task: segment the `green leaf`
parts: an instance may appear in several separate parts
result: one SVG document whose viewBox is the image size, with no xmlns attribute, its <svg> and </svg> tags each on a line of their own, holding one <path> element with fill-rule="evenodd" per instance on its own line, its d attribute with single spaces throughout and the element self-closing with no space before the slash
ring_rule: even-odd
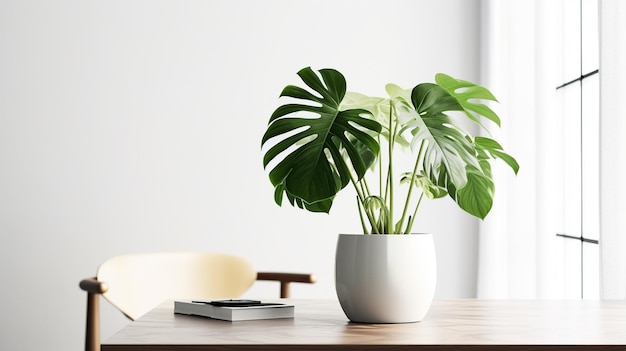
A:
<svg viewBox="0 0 626 351">
<path fill-rule="evenodd" d="M 312 204 L 307 203 L 300 199 L 286 192 L 284 188 L 284 184 L 279 184 L 275 189 L 275 200 L 278 205 L 281 206 L 285 193 L 288 200 L 292 206 L 297 207 L 301 209 L 306 209 L 311 212 L 322 212 L 327 213 L 329 212 L 333 202 L 332 198 L 316 202 Z"/>
<path fill-rule="evenodd" d="M 480 99 L 484 100 L 497 101 L 496 99 L 488 89 L 484 87 L 468 81 L 456 79 L 445 74 L 440 73 L 435 76 L 435 80 L 437 84 L 447 90 L 451 95 L 455 97 L 462 107 L 466 115 L 472 120 L 482 126 L 479 119 L 473 113 L 483 116 L 500 126 L 500 120 L 496 113 L 485 104 L 469 101 L 472 99 Z"/>
<path fill-rule="evenodd" d="M 389 110 L 389 100 L 383 98 L 367 96 L 356 92 L 347 92 L 340 106 L 340 110 L 361 109 L 368 110 L 376 121 L 382 124 L 387 123 Z"/>
<path fill-rule="evenodd" d="M 389 124 L 391 111 L 395 109 L 395 113 L 391 115 L 394 125 L 397 123 L 398 119 L 403 117 L 412 107 L 410 100 L 411 89 L 403 89 L 396 85 L 387 83 L 386 88 L 389 98 L 372 97 L 353 92 L 347 92 L 340 106 L 340 110 L 353 109 L 364 109 L 370 112 L 374 120 L 381 124 L 382 128 L 380 134 L 388 140 L 391 140 L 390 133 L 391 133 Z M 394 136 L 395 143 L 403 147 L 409 147 L 409 142 L 400 136 Z"/>
<path fill-rule="evenodd" d="M 280 183 L 275 186 L 274 197 L 275 203 L 280 206 L 282 206 L 282 202 L 284 197 L 283 194 L 285 191 L 284 186 L 284 182 L 283 182 L 281 183 Z"/>
<path fill-rule="evenodd" d="M 519 165 L 515 158 L 504 152 L 502 146 L 496 141 L 492 139 L 484 137 L 478 137 L 478 135 L 475 139 L 475 144 L 477 149 L 481 151 L 489 153 L 493 158 L 501 159 L 511 167 L 515 174 L 517 174 L 519 170 Z"/>
<path fill-rule="evenodd" d="M 413 120 L 406 124 L 405 128 L 411 131 L 413 135 L 412 145 L 420 145 L 422 141 L 426 141 L 424 153 L 423 169 L 427 177 L 433 180 L 448 179 L 457 188 L 463 187 L 467 181 L 466 166 L 471 165 L 477 168 L 479 167 L 473 144 L 466 137 L 466 133 L 453 123 L 443 112 L 448 111 L 462 110 L 461 106 L 456 99 L 440 86 L 430 83 L 424 83 L 415 87 L 412 92 L 412 103 L 418 113 L 413 115 Z"/>
<path fill-rule="evenodd" d="M 468 180 L 465 186 L 456 192 L 455 200 L 460 207 L 467 212 L 479 218 L 484 219 L 491 209 L 493 204 L 493 198 L 495 191 L 495 186 L 491 178 L 490 170 L 487 175 L 480 169 L 469 166 L 467 171 Z M 487 167 L 489 170 L 489 163 L 486 161 L 481 161 L 481 167 Z"/>
<path fill-rule="evenodd" d="M 324 199 L 326 200 L 319 201 L 312 204 L 307 203 L 303 203 L 305 209 L 311 212 L 315 212 L 328 213 L 332 207 L 333 199 Z"/>
<path fill-rule="evenodd" d="M 454 123 L 445 113 L 449 111 L 462 111 L 473 120 L 480 124 L 479 118 L 474 114 L 482 115 L 499 125 L 500 121 L 496 114 L 486 106 L 469 100 L 482 99 L 496 101 L 492 94 L 485 88 L 470 82 L 455 79 L 439 73 L 436 78 L 437 84 L 420 84 L 413 90 L 412 102 L 418 115 L 403 128 L 410 130 L 414 136 L 412 144 L 417 145 L 426 141 L 423 164 L 424 176 L 435 186 L 445 188 L 452 199 L 465 211 L 481 219 L 488 214 L 492 207 L 495 188 L 491 173 L 490 158 L 501 158 L 516 172 L 519 167 L 514 158 L 504 152 L 499 144 L 493 139 L 472 136 Z"/>
<path fill-rule="evenodd" d="M 362 159 L 365 164 L 370 165 L 370 169 L 374 167 L 378 155 L 373 153 L 372 149 L 367 146 L 358 139 L 352 136 L 349 136 L 349 140 L 354 146 L 359 155 Z M 351 157 L 346 153 L 344 153 L 344 160 L 348 161 Z M 340 145 L 337 146 L 340 147 Z"/>
<path fill-rule="evenodd" d="M 266 169 L 270 163 L 275 163 L 268 175 L 277 192 L 283 192 L 289 197 L 292 204 L 311 211 L 329 211 L 334 195 L 349 183 L 351 171 L 355 173 L 355 178 L 361 179 L 371 164 L 371 158 L 363 158 L 363 148 L 368 149 L 370 153 L 377 155 L 379 151 L 378 141 L 370 133 L 379 133 L 382 126 L 377 122 L 365 117 L 369 112 L 362 109 L 353 109 L 340 111 L 339 106 L 346 93 L 346 85 L 344 76 L 337 71 L 330 69 L 319 70 L 319 76 L 308 66 L 297 73 L 309 89 L 289 85 L 283 91 L 280 97 L 290 97 L 302 102 L 282 105 L 276 109 L 270 118 L 268 127 L 262 139 L 262 147 L 271 139 L 274 144 L 265 152 L 263 164 Z M 358 140 L 358 148 L 351 140 Z"/>
<path fill-rule="evenodd" d="M 462 111 L 463 107 L 459 103 L 448 91 L 437 85 L 430 83 L 423 83 L 416 86 L 412 91 L 411 98 L 413 105 L 419 114 L 427 113 L 431 115 L 438 115 L 447 111 Z"/>
</svg>

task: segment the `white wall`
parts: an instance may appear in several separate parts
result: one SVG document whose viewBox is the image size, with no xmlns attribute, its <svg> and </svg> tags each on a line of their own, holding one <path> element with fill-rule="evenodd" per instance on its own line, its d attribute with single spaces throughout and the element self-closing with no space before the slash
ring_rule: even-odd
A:
<svg viewBox="0 0 626 351">
<path fill-rule="evenodd" d="M 336 1 L 249 0 L 175 1 L 1 0 L 0 11 L 0 350 L 81 350 L 83 343 L 85 296 L 78 288 L 79 279 L 93 275 L 99 263 L 110 256 L 134 252 L 177 250 L 226 251 L 248 257 L 258 269 L 315 272 L 320 280 L 315 286 L 294 287 L 296 297 L 334 297 L 333 260 L 336 233 L 359 231 L 352 194 L 343 194 L 330 215 L 317 215 L 273 205 L 271 185 L 261 164 L 260 139 L 272 110 L 278 106 L 277 96 L 284 85 L 299 82 L 295 72 L 304 66 L 337 68 L 348 77 L 348 89 L 381 96 L 385 82 L 394 82 L 407 87 L 429 80 L 439 71 L 471 80 L 478 80 L 478 1 L 456 0 L 434 1 Z M 436 233 L 439 268 L 438 297 L 472 297 L 476 291 L 476 221 L 456 208 L 449 199 L 424 204 L 416 230 Z M 103 339 L 122 327 L 128 321 L 103 303 Z M 250 291 L 250 296 L 273 296 L 278 287 L 260 284 Z"/>
</svg>

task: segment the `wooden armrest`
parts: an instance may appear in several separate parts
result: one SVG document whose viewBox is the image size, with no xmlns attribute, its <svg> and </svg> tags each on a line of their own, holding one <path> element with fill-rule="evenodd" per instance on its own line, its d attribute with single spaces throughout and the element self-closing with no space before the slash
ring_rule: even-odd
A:
<svg viewBox="0 0 626 351">
<path fill-rule="evenodd" d="M 286 282 L 312 283 L 316 283 L 316 277 L 312 274 L 291 273 L 277 272 L 257 272 L 257 280 L 266 280 Z"/>
<path fill-rule="evenodd" d="M 290 294 L 289 289 L 290 283 L 294 282 L 301 283 L 315 283 L 316 279 L 315 275 L 311 274 L 294 273 L 272 272 L 257 272 L 257 280 L 276 281 L 280 282 L 280 298 L 288 298 Z"/>
<path fill-rule="evenodd" d="M 89 293 L 97 294 L 101 294 L 107 291 L 108 290 L 108 286 L 106 283 L 98 281 L 95 277 L 91 277 L 93 278 L 87 278 L 80 281 L 79 285 L 81 289 Z"/>
</svg>

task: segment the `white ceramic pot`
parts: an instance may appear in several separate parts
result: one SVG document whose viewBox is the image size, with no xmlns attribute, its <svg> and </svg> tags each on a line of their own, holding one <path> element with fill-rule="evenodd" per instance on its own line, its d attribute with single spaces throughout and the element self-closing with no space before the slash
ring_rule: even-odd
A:
<svg viewBox="0 0 626 351">
<path fill-rule="evenodd" d="M 436 284 L 436 258 L 432 234 L 384 235 L 340 234 L 337 242 L 335 285 L 339 301 L 347 317 L 353 322 L 376 323 L 404 323 L 421 321 L 426 314 L 432 301 Z"/>
</svg>

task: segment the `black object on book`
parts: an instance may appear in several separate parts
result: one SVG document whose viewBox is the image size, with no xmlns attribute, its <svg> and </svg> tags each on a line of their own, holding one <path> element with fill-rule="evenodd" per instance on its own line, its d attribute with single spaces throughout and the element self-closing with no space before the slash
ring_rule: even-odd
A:
<svg viewBox="0 0 626 351">
<path fill-rule="evenodd" d="M 215 306 L 230 307 L 243 307 L 260 306 L 264 306 L 277 305 L 274 303 L 263 303 L 259 300 L 237 299 L 230 299 L 226 300 L 220 300 L 204 301 L 200 300 L 196 301 L 191 301 L 198 303 L 207 303 Z"/>
<path fill-rule="evenodd" d="M 293 318 L 295 308 L 293 305 L 280 303 L 266 303 L 256 300 L 251 300 L 236 299 L 232 300 L 214 300 L 210 301 L 196 300 L 175 300 L 174 313 L 200 316 L 229 321 L 237 321 L 266 319 Z"/>
</svg>

